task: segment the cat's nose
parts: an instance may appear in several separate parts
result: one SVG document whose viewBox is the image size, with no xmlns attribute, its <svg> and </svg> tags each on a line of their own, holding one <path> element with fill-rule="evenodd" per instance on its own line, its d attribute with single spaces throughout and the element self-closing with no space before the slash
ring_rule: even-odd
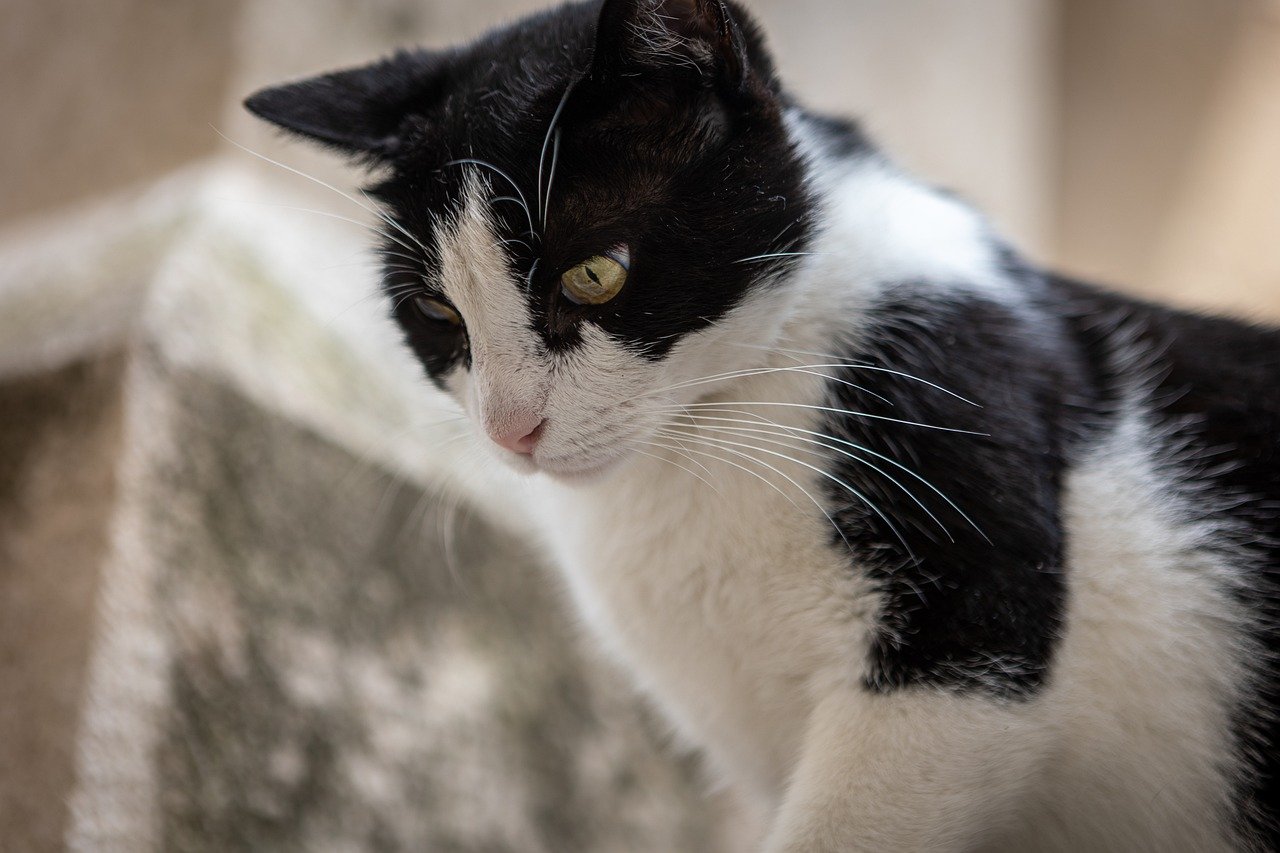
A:
<svg viewBox="0 0 1280 853">
<path fill-rule="evenodd" d="M 491 426 L 488 431 L 493 441 L 502 447 L 515 453 L 531 456 L 542 434 L 546 421 L 540 414 L 528 412 L 510 418 L 501 423 Z"/>
</svg>

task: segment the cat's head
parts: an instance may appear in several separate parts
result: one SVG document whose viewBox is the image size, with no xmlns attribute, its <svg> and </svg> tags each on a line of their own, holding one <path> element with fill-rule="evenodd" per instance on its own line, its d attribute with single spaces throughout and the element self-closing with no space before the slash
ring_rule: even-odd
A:
<svg viewBox="0 0 1280 853">
<path fill-rule="evenodd" d="M 740 7 L 723 0 L 604 0 L 561 7 L 497 30 L 461 49 L 401 53 L 375 64 L 265 90 L 248 99 L 247 108 L 281 127 L 367 161 L 381 171 L 369 194 L 383 206 L 385 288 L 397 322 L 431 378 L 457 399 L 504 459 L 521 468 L 572 477 L 600 471 L 640 449 L 675 406 L 708 390 L 692 381 L 757 363 L 785 319 L 789 297 L 780 282 L 809 238 L 811 205 L 802 164 L 784 122 L 784 100 L 759 35 Z"/>
</svg>

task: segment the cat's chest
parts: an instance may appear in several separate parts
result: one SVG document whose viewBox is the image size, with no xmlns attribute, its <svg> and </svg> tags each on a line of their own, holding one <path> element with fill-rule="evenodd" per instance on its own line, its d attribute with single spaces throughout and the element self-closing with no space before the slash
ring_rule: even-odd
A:
<svg viewBox="0 0 1280 853">
<path fill-rule="evenodd" d="M 641 685 L 662 704 L 683 734 L 767 788 L 780 781 L 769 777 L 789 762 L 799 732 L 796 722 L 807 714 L 813 680 L 853 673 L 862 657 L 862 644 L 873 603 L 846 556 L 834 549 L 821 511 L 805 512 L 800 495 L 776 491 L 743 472 L 716 470 L 706 483 L 686 471 L 654 461 L 591 490 L 550 488 L 542 508 L 560 565 L 580 613 L 607 650 L 637 676 Z"/>
</svg>

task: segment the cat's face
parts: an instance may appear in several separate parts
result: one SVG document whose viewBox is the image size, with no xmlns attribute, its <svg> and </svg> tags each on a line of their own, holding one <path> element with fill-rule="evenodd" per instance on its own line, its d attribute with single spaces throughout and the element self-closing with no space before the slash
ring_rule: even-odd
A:
<svg viewBox="0 0 1280 853">
<path fill-rule="evenodd" d="M 492 33 L 469 47 L 448 52 L 401 54 L 378 64 L 264 91 L 248 101 L 250 109 L 288 129 L 365 158 L 384 172 L 369 194 L 384 206 L 385 288 L 406 339 L 434 381 L 455 396 L 501 457 L 518 468 L 571 477 L 595 473 L 646 447 L 675 406 L 708 390 L 690 381 L 756 363 L 787 315 L 788 292 L 778 283 L 808 238 L 810 207 L 801 164 L 784 127 L 780 97 L 761 42 L 739 9 L 717 0 L 611 0 L 566 6 Z"/>
</svg>

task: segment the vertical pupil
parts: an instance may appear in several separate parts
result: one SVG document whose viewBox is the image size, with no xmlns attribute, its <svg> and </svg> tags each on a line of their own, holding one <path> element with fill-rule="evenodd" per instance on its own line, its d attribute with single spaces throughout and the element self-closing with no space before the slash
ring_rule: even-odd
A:
<svg viewBox="0 0 1280 853">
<path fill-rule="evenodd" d="M 599 278 L 590 265 L 584 267 L 586 273 L 591 280 L 597 284 L 601 283 Z"/>
</svg>

